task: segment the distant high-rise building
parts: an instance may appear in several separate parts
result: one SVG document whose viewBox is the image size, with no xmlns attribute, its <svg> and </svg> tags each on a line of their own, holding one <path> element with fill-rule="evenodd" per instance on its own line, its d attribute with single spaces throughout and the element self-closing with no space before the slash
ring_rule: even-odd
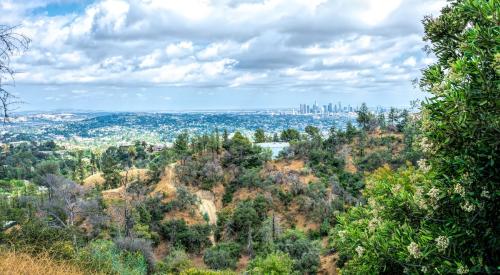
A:
<svg viewBox="0 0 500 275">
<path fill-rule="evenodd" d="M 334 104 L 330 103 L 328 105 L 328 111 L 329 113 L 333 112 L 333 105 Z"/>
</svg>

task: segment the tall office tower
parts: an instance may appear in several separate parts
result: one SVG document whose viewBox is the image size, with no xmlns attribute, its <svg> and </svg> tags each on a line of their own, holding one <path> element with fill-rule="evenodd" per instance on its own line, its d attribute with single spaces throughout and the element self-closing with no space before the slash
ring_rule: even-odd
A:
<svg viewBox="0 0 500 275">
<path fill-rule="evenodd" d="M 308 104 L 306 107 L 306 114 L 309 114 L 310 112 L 310 107 Z"/>
<path fill-rule="evenodd" d="M 339 108 L 340 109 L 338 110 L 342 112 L 343 109 L 342 108 L 340 100 L 338 103 Z"/>
<path fill-rule="evenodd" d="M 328 106 L 328 111 L 329 113 L 333 112 L 333 107 L 332 103 L 329 103 Z"/>
</svg>

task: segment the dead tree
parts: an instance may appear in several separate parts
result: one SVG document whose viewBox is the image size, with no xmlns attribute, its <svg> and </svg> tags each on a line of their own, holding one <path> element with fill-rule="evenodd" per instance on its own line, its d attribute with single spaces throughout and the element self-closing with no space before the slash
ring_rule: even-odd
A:
<svg viewBox="0 0 500 275">
<path fill-rule="evenodd" d="M 7 86 L 12 86 L 15 84 L 14 79 L 15 70 L 10 66 L 11 58 L 16 54 L 22 53 L 27 50 L 31 41 L 27 36 L 17 32 L 19 26 L 12 26 L 0 25 L 0 111 L 4 123 L 8 122 L 9 114 L 15 105 L 21 103 L 18 98 L 4 88 Z"/>
</svg>

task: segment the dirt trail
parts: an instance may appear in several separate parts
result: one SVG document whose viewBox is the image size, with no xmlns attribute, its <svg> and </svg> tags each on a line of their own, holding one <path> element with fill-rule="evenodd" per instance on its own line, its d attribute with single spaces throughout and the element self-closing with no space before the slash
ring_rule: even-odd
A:
<svg viewBox="0 0 500 275">
<path fill-rule="evenodd" d="M 344 145 L 339 152 L 339 154 L 343 156 L 345 160 L 345 168 L 348 172 L 352 173 L 356 173 L 357 171 L 357 169 L 355 165 L 353 160 L 351 147 L 347 145 Z"/>
<path fill-rule="evenodd" d="M 163 193 L 167 194 L 167 197 L 171 198 L 176 195 L 175 194 L 176 188 L 174 184 L 175 172 L 175 163 L 172 163 L 165 168 L 164 173 L 154 190 L 154 192 Z"/>
<path fill-rule="evenodd" d="M 201 190 L 195 193 L 198 197 L 200 201 L 199 209 L 202 214 L 207 214 L 209 219 L 209 223 L 212 224 L 216 224 L 217 220 L 216 208 L 215 203 L 215 197 L 213 193 L 209 191 Z"/>
</svg>

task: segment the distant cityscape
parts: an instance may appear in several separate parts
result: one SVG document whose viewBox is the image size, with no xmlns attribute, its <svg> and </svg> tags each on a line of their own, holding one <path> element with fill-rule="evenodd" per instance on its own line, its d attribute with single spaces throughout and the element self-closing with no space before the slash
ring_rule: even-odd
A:
<svg viewBox="0 0 500 275">
<path fill-rule="evenodd" d="M 315 100 L 313 105 L 305 104 L 300 104 L 299 109 L 293 109 L 291 114 L 298 115 L 332 115 L 338 113 L 346 113 L 355 112 L 359 110 L 359 106 L 343 105 L 340 101 L 335 104 L 330 102 L 322 105 L 317 103 Z M 369 108 L 377 113 L 386 113 L 387 109 L 379 106 L 374 108 Z"/>
</svg>

